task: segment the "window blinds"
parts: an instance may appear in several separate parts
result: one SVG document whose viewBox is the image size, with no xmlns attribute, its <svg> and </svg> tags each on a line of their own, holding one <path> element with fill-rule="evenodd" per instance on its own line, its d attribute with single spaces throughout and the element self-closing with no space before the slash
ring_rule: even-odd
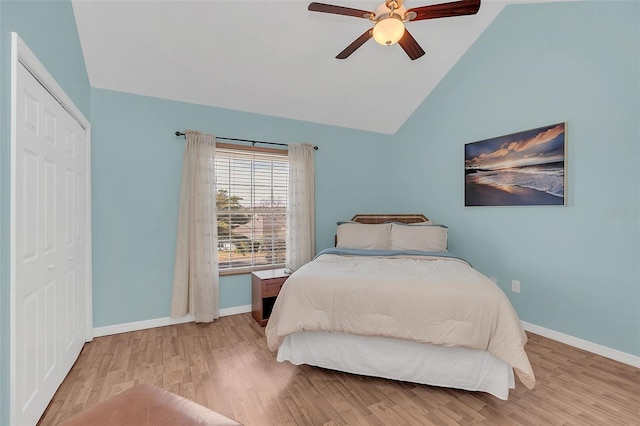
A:
<svg viewBox="0 0 640 426">
<path fill-rule="evenodd" d="M 242 269 L 249 269 L 268 266 L 279 267 L 284 264 L 286 253 L 286 215 L 288 203 L 288 158 L 285 151 L 281 154 L 259 150 L 220 148 L 216 148 L 216 180 L 217 190 L 216 199 L 219 267 L 220 271 Z"/>
</svg>

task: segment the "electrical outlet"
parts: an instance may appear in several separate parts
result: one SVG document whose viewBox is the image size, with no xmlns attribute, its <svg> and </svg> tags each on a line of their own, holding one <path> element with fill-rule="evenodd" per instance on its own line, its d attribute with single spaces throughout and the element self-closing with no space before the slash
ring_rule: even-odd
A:
<svg viewBox="0 0 640 426">
<path fill-rule="evenodd" d="M 520 281 L 516 280 L 512 280 L 512 291 L 518 293 L 520 293 L 521 284 Z"/>
</svg>

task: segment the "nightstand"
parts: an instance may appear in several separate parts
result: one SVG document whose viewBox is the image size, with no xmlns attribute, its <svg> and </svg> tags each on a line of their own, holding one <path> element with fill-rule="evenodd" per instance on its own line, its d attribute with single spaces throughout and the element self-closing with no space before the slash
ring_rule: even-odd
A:
<svg viewBox="0 0 640 426">
<path fill-rule="evenodd" d="M 271 313 L 276 299 L 282 286 L 289 276 L 283 269 L 272 269 L 252 272 L 252 316 L 262 327 L 266 326 L 269 317 Z"/>
</svg>

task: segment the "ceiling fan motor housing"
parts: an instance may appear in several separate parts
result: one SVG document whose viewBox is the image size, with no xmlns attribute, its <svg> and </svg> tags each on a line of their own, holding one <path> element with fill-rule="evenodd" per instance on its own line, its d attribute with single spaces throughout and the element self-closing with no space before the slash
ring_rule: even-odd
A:
<svg viewBox="0 0 640 426">
<path fill-rule="evenodd" d="M 389 8 L 385 3 L 381 3 L 375 8 L 374 15 L 370 19 L 375 22 L 379 22 L 380 20 L 384 19 L 392 14 L 390 6 Z M 404 21 L 404 17 L 406 13 L 406 9 L 401 5 L 400 1 L 397 8 L 394 5 L 393 14 L 398 16 L 401 21 Z"/>
</svg>

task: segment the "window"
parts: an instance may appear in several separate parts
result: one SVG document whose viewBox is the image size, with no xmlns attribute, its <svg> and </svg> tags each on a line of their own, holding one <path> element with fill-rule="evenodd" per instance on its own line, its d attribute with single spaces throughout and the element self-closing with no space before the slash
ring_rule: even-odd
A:
<svg viewBox="0 0 640 426">
<path fill-rule="evenodd" d="M 286 215 L 288 203 L 288 159 L 286 151 L 279 150 L 218 144 L 216 151 L 217 213 L 218 247 L 219 269 L 221 274 L 240 273 L 267 267 L 284 267 L 286 251 Z"/>
</svg>

